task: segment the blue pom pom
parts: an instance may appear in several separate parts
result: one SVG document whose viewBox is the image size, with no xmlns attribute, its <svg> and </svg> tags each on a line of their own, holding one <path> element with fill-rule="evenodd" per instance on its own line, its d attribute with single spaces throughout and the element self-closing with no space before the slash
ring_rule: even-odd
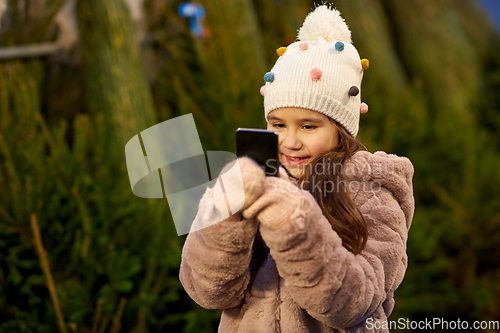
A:
<svg viewBox="0 0 500 333">
<path fill-rule="evenodd" d="M 339 41 L 340 42 L 336 42 L 335 47 L 336 50 L 339 51 L 343 51 L 344 49 L 344 43 Z"/>
<path fill-rule="evenodd" d="M 274 80 L 274 73 L 270 72 L 267 72 L 264 76 L 264 80 L 267 82 L 273 82 Z"/>
</svg>

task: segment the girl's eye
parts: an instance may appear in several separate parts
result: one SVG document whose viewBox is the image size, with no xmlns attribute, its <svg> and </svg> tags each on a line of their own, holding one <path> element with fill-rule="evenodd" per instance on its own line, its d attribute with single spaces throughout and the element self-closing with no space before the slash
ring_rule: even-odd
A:
<svg viewBox="0 0 500 333">
<path fill-rule="evenodd" d="M 302 127 L 306 130 L 312 130 L 317 128 L 317 126 L 313 125 L 303 125 Z"/>
<path fill-rule="evenodd" d="M 276 128 L 279 128 L 280 129 L 285 127 L 284 124 L 278 123 L 274 123 L 272 126 Z"/>
</svg>

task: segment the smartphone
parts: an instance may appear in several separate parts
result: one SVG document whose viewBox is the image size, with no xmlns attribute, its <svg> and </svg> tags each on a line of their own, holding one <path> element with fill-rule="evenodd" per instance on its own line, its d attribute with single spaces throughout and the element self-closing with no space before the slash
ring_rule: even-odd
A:
<svg viewBox="0 0 500 333">
<path fill-rule="evenodd" d="M 260 129 L 238 128 L 236 131 L 236 153 L 237 157 L 241 157 L 246 156 L 251 158 L 259 164 L 264 170 L 267 176 L 279 176 L 278 136 L 277 132 Z"/>
</svg>

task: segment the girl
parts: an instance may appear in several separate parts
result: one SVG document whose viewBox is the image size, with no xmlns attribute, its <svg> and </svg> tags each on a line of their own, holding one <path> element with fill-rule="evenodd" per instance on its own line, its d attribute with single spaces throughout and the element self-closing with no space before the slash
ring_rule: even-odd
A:
<svg viewBox="0 0 500 333">
<path fill-rule="evenodd" d="M 189 234 L 184 245 L 180 270 L 180 279 L 187 293 L 201 306 L 211 309 L 224 309 L 218 332 L 353 332 L 386 331 L 387 319 L 394 307 L 393 293 L 401 282 L 407 266 L 406 241 L 414 210 L 412 187 L 413 166 L 407 158 L 380 152 L 372 154 L 362 149 L 362 144 L 356 139 L 360 113 L 366 112 L 367 106 L 360 99 L 360 84 L 367 61 L 361 60 L 350 39 L 350 32 L 337 11 L 321 5 L 308 16 L 299 32 L 299 41 L 277 51 L 280 57 L 271 71 L 265 75 L 266 85 L 262 88 L 268 129 L 279 133 L 280 178 L 266 177 L 261 168 L 248 158 L 238 159 L 242 179 L 229 170 L 222 178 L 227 197 L 209 187 L 201 200 L 195 223 L 197 230 Z M 226 219 L 221 218 L 231 202 L 242 202 L 242 207 Z M 244 194 L 237 191 L 238 180 L 243 180 Z"/>
</svg>

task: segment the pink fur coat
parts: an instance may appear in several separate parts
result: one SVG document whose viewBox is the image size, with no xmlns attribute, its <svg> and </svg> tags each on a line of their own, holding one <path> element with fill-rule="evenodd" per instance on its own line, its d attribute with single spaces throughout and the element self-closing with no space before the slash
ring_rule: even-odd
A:
<svg viewBox="0 0 500 333">
<path fill-rule="evenodd" d="M 292 194 L 288 190 L 275 186 L 279 191 L 259 193 L 253 203 L 242 211 L 218 223 L 189 234 L 184 245 L 180 270 L 180 279 L 188 295 L 201 306 L 210 309 L 224 309 L 219 326 L 219 332 L 282 332 L 286 333 L 315 332 L 374 332 L 375 322 L 383 323 L 392 312 L 394 305 L 393 293 L 402 281 L 407 265 L 406 242 L 414 210 L 412 180 L 414 169 L 408 158 L 380 152 L 360 151 L 344 163 L 342 173 L 346 188 L 363 215 L 368 231 L 368 241 L 362 252 L 357 256 L 344 248 L 340 237 L 332 228 L 312 196 L 306 191 L 298 190 Z M 252 248 L 258 229 L 268 249 L 260 265 L 255 265 Z M 205 195 L 200 204 L 199 216 L 203 205 L 213 205 Z M 286 181 L 276 178 L 275 184 Z"/>
</svg>

